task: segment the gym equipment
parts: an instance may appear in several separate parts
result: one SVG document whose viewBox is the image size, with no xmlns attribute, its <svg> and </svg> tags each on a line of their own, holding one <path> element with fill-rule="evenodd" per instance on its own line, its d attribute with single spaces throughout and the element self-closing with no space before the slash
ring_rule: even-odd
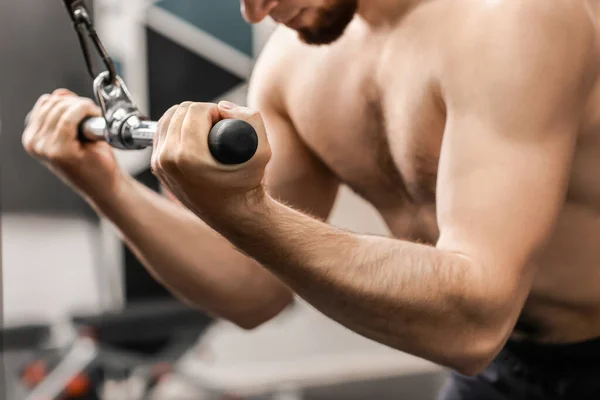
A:
<svg viewBox="0 0 600 400">
<path fill-rule="evenodd" d="M 114 400 L 120 398 L 130 400 L 147 398 L 161 378 L 175 371 L 174 365 L 195 343 L 212 321 L 210 317 L 169 297 L 157 298 L 154 292 L 142 300 L 126 305 L 125 309 L 91 316 L 74 316 L 71 322 L 76 331 L 75 339 L 66 347 L 58 349 L 34 349 L 33 354 L 23 362 L 19 374 L 24 394 L 19 400 L 47 399 Z M 103 118 L 87 118 L 80 124 L 79 137 L 81 141 L 106 141 L 113 147 L 125 150 L 136 150 L 151 146 L 158 123 L 145 118 L 134 104 L 128 90 L 98 37 L 82 0 L 63 0 L 76 29 L 89 73 L 94 79 L 94 95 L 103 112 Z M 209 147 L 216 160 L 225 164 L 238 164 L 250 160 L 258 147 L 258 137 L 251 125 L 239 120 L 223 120 L 214 126 L 209 137 Z M 93 67 L 85 35 L 89 36 L 104 65 L 104 70 L 94 77 Z M 119 388 L 115 393 L 113 382 Z M 133 277 L 134 285 L 140 283 Z M 149 291 L 146 285 L 142 291 Z"/>
<path fill-rule="evenodd" d="M 113 147 L 125 150 L 137 150 L 152 146 L 152 142 L 157 128 L 157 122 L 147 120 L 134 103 L 122 79 L 117 75 L 115 66 L 98 36 L 88 12 L 82 0 L 63 0 L 76 29 L 88 71 L 94 80 L 94 95 L 103 112 L 103 117 L 88 118 L 80 123 L 79 138 L 83 141 L 105 141 Z M 225 119 L 216 124 L 209 134 L 208 141 L 209 150 L 216 161 L 228 165 L 242 164 L 250 160 L 254 155 L 258 146 L 258 137 L 252 126 L 244 121 Z M 87 33 L 106 70 L 95 76 L 93 66 L 88 45 L 85 39 Z"/>
<path fill-rule="evenodd" d="M 154 136 L 157 129 L 157 122 L 145 120 L 133 102 L 129 93 L 124 83 L 120 77 L 116 75 L 114 83 L 108 84 L 111 72 L 105 70 L 94 80 L 94 91 L 96 98 L 102 109 L 105 118 L 94 117 L 84 120 L 80 126 L 79 137 L 81 141 L 106 141 L 113 147 L 125 150 L 137 150 L 152 146 Z M 246 122 L 241 120 L 226 119 L 218 122 L 212 129 L 208 137 L 209 150 L 215 159 L 222 164 L 230 165 L 241 164 L 250 160 L 256 152 L 258 145 L 258 137 L 252 126 Z"/>
<path fill-rule="evenodd" d="M 67 348 L 50 351 L 39 351 L 29 359 L 20 372 L 21 383 L 29 391 L 24 400 L 47 399 L 78 400 L 114 400 L 115 391 L 107 392 L 106 387 L 112 383 L 119 383 L 119 397 L 128 400 L 147 399 L 161 379 L 175 372 L 175 364 L 196 342 L 198 338 L 211 322 L 211 318 L 177 302 L 160 300 L 127 307 L 124 311 L 91 316 L 75 316 L 72 321 L 77 330 L 77 337 Z"/>
<path fill-rule="evenodd" d="M 14 370 L 24 365 L 31 367 L 22 369 L 18 374 L 22 377 L 21 382 L 29 381 L 32 382 L 38 382 L 42 380 L 45 369 L 45 365 L 32 362 L 38 358 L 48 356 L 52 351 L 48 346 L 51 336 L 51 331 L 50 326 L 43 324 L 32 324 L 19 326 L 3 328 L 0 330 L 0 334 L 2 338 L 2 349 L 0 353 L 3 361 L 4 377 L 3 382 L 6 386 L 3 389 L 3 395 L 7 396 L 8 400 L 25 398 L 27 390 L 25 386 L 20 384 L 19 379 L 11 379 L 10 377 L 16 375 Z"/>
</svg>

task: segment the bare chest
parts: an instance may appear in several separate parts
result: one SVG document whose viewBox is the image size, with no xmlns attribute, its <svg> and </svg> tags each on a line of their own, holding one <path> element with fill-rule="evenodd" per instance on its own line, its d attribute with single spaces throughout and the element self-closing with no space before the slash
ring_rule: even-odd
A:
<svg viewBox="0 0 600 400">
<path fill-rule="evenodd" d="M 410 236 L 404 231 L 421 232 L 415 239 L 434 241 L 437 237 L 437 227 L 435 223 L 435 197 L 438 163 L 445 120 L 445 116 L 428 85 L 428 77 L 408 68 L 398 70 L 405 88 L 402 93 L 395 93 L 393 104 L 383 101 L 388 89 L 374 78 L 376 63 L 353 62 L 338 55 L 324 61 L 318 60 L 302 86 L 297 88 L 292 98 L 293 120 L 299 134 L 311 149 L 342 182 L 378 209 L 396 236 Z"/>
</svg>

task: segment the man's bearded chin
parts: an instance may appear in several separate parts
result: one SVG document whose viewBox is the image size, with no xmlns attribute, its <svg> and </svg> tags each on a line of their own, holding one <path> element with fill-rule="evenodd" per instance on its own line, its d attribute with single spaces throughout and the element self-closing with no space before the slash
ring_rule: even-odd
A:
<svg viewBox="0 0 600 400">
<path fill-rule="evenodd" d="M 347 27 L 353 19 L 358 9 L 358 0 L 343 0 L 337 2 L 329 8 L 320 11 L 318 16 L 313 26 L 298 29 L 299 36 L 302 41 L 311 45 L 324 45 L 332 43 L 342 36 Z"/>
</svg>

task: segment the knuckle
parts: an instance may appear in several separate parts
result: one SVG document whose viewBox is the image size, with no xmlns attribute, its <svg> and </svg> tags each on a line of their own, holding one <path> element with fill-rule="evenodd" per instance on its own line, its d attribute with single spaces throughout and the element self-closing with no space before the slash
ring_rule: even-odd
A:
<svg viewBox="0 0 600 400">
<path fill-rule="evenodd" d="M 166 172 L 172 172 L 177 170 L 180 161 L 179 156 L 179 151 L 166 151 L 161 155 L 160 162 L 161 168 Z"/>
<path fill-rule="evenodd" d="M 44 102 L 40 104 L 40 110 L 44 111 L 44 110 L 48 111 L 54 108 L 58 102 L 60 98 L 53 95 L 50 95 Z"/>
<path fill-rule="evenodd" d="M 69 108 L 69 104 L 63 101 L 58 101 L 52 108 L 49 113 L 49 119 L 53 119 L 55 118 L 58 120 L 67 112 Z"/>
<path fill-rule="evenodd" d="M 65 88 L 59 88 L 53 91 L 53 95 L 59 96 L 70 95 L 73 93 L 69 90 Z"/>
<path fill-rule="evenodd" d="M 156 155 L 153 155 L 151 159 L 151 168 L 154 174 L 155 172 L 155 174 L 160 170 L 160 166 L 159 159 Z"/>
<path fill-rule="evenodd" d="M 161 162 L 162 169 L 166 172 L 172 172 L 176 170 L 177 168 L 177 163 L 174 157 L 167 157 L 166 159 Z"/>
<path fill-rule="evenodd" d="M 24 144 L 28 142 L 32 136 L 32 131 L 30 127 L 26 128 L 21 136 L 21 140 L 22 144 Z"/>
<path fill-rule="evenodd" d="M 259 110 L 251 109 L 248 111 L 248 118 L 250 122 L 261 122 L 262 120 L 262 116 Z"/>
<path fill-rule="evenodd" d="M 157 126 L 157 130 L 156 135 L 154 138 L 154 142 L 156 143 L 159 136 L 162 136 L 164 132 L 165 126 L 169 126 L 167 124 L 167 116 L 162 116 L 158 121 Z"/>
<path fill-rule="evenodd" d="M 33 144 L 33 149 L 32 147 L 33 153 L 34 153 L 40 156 L 45 156 L 46 152 L 45 146 L 43 141 L 38 141 Z"/>
<path fill-rule="evenodd" d="M 168 172 L 160 157 L 157 157 L 151 165 L 151 169 L 152 169 L 154 175 L 161 179 L 165 176 Z"/>
<path fill-rule="evenodd" d="M 44 94 L 40 96 L 37 101 L 38 105 L 39 106 L 43 105 L 46 102 L 51 98 L 51 95 L 49 94 Z"/>
<path fill-rule="evenodd" d="M 188 124 L 194 124 L 208 122 L 212 121 L 213 118 L 218 117 L 219 113 L 217 105 L 208 103 L 195 103 L 189 107 L 189 112 L 191 115 L 191 120 L 188 120 Z"/>
<path fill-rule="evenodd" d="M 172 117 L 173 115 L 179 107 L 179 105 L 174 105 L 167 110 L 158 121 L 158 128 L 161 129 L 163 125 L 167 123 Z"/>
<path fill-rule="evenodd" d="M 176 169 L 176 165 L 175 164 L 172 160 L 167 160 L 169 161 L 162 161 L 161 164 L 161 175 L 167 175 L 172 174 L 174 173 Z"/>
<path fill-rule="evenodd" d="M 172 157 L 175 164 L 180 166 L 186 164 L 188 161 L 188 155 L 186 151 L 181 147 L 179 147 L 179 148 L 173 151 L 173 157 Z"/>
<path fill-rule="evenodd" d="M 58 123 L 56 128 L 58 132 L 63 133 L 72 131 L 77 129 L 78 125 L 78 121 L 76 121 L 71 118 L 63 116 Z"/>
<path fill-rule="evenodd" d="M 214 109 L 218 110 L 218 106 L 215 104 L 200 102 L 196 102 L 198 103 L 193 103 L 190 107 L 190 109 L 197 110 L 203 110 L 210 111 Z"/>
<path fill-rule="evenodd" d="M 163 148 L 160 152 L 156 157 L 156 163 L 161 169 L 168 165 L 171 161 L 172 156 L 171 158 L 170 152 L 166 149 Z"/>
<path fill-rule="evenodd" d="M 61 97 L 53 93 L 54 94 L 50 94 L 47 100 L 46 104 L 51 103 L 57 102 L 62 99 L 61 98 Z"/>
<path fill-rule="evenodd" d="M 56 164 L 64 165 L 68 165 L 73 162 L 74 158 L 71 153 L 70 153 L 60 146 L 54 146 L 46 151 L 47 157 L 48 159 Z"/>
<path fill-rule="evenodd" d="M 256 109 L 248 109 L 248 113 L 249 117 L 254 118 L 260 118 L 261 116 L 260 111 Z"/>
<path fill-rule="evenodd" d="M 64 153 L 59 149 L 55 147 L 48 149 L 45 152 L 46 158 L 54 162 L 63 161 L 65 158 Z"/>
<path fill-rule="evenodd" d="M 167 110 L 163 116 L 164 117 L 168 116 L 175 112 L 175 111 L 181 106 L 177 104 L 178 105 L 174 105 Z"/>
<path fill-rule="evenodd" d="M 91 112 L 96 116 L 102 116 L 102 109 L 96 104 L 92 102 L 91 106 L 90 104 Z"/>
<path fill-rule="evenodd" d="M 31 139 L 27 138 L 23 138 L 22 143 L 23 147 L 27 153 L 32 154 L 34 153 L 34 147 Z"/>
<path fill-rule="evenodd" d="M 181 127 L 181 131 L 182 133 L 186 133 L 194 129 L 195 124 L 198 118 L 198 114 L 193 111 L 195 110 L 190 109 L 186 117 L 182 123 Z"/>
<path fill-rule="evenodd" d="M 28 129 L 27 128 L 21 137 L 22 144 L 25 146 L 25 145 L 29 145 L 32 144 L 34 136 L 33 133 L 35 132 Z"/>
<path fill-rule="evenodd" d="M 89 98 L 79 97 L 78 99 L 77 97 L 76 104 L 80 107 L 85 108 L 89 108 L 91 107 L 96 108 L 97 106 L 95 102 L 91 99 Z"/>
</svg>

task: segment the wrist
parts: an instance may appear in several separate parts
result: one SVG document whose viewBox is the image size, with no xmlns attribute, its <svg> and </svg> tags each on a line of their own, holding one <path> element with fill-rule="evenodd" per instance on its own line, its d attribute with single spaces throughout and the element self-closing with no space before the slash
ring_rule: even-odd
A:
<svg viewBox="0 0 600 400">
<path fill-rule="evenodd" d="M 240 219 L 247 220 L 251 220 L 267 214 L 275 201 L 266 191 L 264 187 L 260 186 L 247 192 L 242 196 L 233 197 L 229 200 L 224 208 L 226 214 L 230 220 L 235 221 Z"/>
<path fill-rule="evenodd" d="M 247 192 L 242 195 L 230 196 L 223 196 L 219 198 L 214 198 L 210 205 L 205 204 L 199 209 L 189 205 L 187 206 L 197 215 L 214 229 L 226 236 L 227 232 L 235 232 L 236 235 L 263 223 L 272 211 L 272 204 L 276 201 L 261 187 Z"/>
<path fill-rule="evenodd" d="M 111 184 L 104 187 L 99 191 L 89 190 L 91 191 L 86 191 L 85 196 L 88 201 L 97 212 L 106 216 L 110 216 L 117 209 L 121 208 L 124 203 L 125 205 L 127 195 L 131 192 L 136 182 L 134 178 L 126 174 L 119 171 L 112 180 Z"/>
</svg>

